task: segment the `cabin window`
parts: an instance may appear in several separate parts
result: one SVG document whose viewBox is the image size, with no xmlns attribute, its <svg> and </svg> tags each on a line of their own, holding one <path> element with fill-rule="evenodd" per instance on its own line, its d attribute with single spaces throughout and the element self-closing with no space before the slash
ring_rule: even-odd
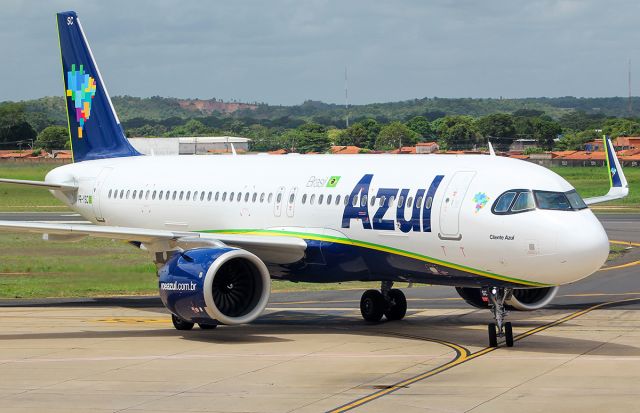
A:
<svg viewBox="0 0 640 413">
<path fill-rule="evenodd" d="M 165 196 L 165 200 L 169 200 L 170 195 L 170 191 L 168 190 L 167 189 Z"/>
<path fill-rule="evenodd" d="M 425 202 L 425 209 L 430 209 L 432 206 L 433 198 L 428 196 Z"/>
<path fill-rule="evenodd" d="M 108 193 L 108 199 L 110 199 L 112 195 L 112 189 L 110 189 Z"/>
<path fill-rule="evenodd" d="M 302 204 L 306 204 L 307 196 L 307 194 L 303 194 L 301 201 L 302 201 Z"/>
<path fill-rule="evenodd" d="M 310 205 L 313 205 L 315 201 L 315 194 L 312 194 L 310 198 Z"/>
<path fill-rule="evenodd" d="M 231 202 L 233 201 L 235 196 L 235 192 L 231 192 L 229 195 L 229 201 Z M 223 199 L 224 201 L 224 198 Z"/>
<path fill-rule="evenodd" d="M 176 200 L 177 195 L 177 191 L 173 191 L 172 200 Z"/>
<path fill-rule="evenodd" d="M 332 196 L 330 193 L 327 197 L 327 198 L 326 202 L 328 206 L 329 205 L 331 204 Z"/>
<path fill-rule="evenodd" d="M 198 193 L 200 192 L 196 191 L 195 191 L 193 195 L 193 201 L 196 201 L 198 196 Z"/>
<path fill-rule="evenodd" d="M 362 207 L 366 207 L 367 205 L 367 195 L 365 194 L 363 194 L 361 198 L 361 200 L 360 204 Z"/>
<path fill-rule="evenodd" d="M 152 194 L 152 200 L 155 200 L 156 199 L 156 195 L 157 191 L 154 190 Z"/>
<path fill-rule="evenodd" d="M 277 203 L 280 203 L 282 200 L 282 193 L 280 193 L 282 192 L 278 193 L 276 200 Z"/>
<path fill-rule="evenodd" d="M 324 197 L 323 193 L 322 195 L 321 193 L 318 197 L 318 204 L 321 205 L 322 205 Z"/>
<path fill-rule="evenodd" d="M 401 194 L 398 198 L 398 207 L 401 208 L 404 206 L 404 196 L 402 195 Z"/>
<path fill-rule="evenodd" d="M 289 202 L 290 204 L 294 203 L 295 199 L 295 193 L 291 193 L 289 198 Z"/>
<path fill-rule="evenodd" d="M 341 195 L 337 194 L 339 195 L 336 195 L 335 201 L 335 205 L 339 205 L 340 203 Z"/>
<path fill-rule="evenodd" d="M 259 195 L 255 192 L 254 191 L 252 198 L 252 203 L 256 203 L 257 199 L 257 195 Z"/>
<path fill-rule="evenodd" d="M 352 198 L 352 206 L 355 207 L 358 205 L 358 197 L 357 195 Z"/>
<path fill-rule="evenodd" d="M 185 191 L 180 191 L 179 200 L 181 201 L 183 200 L 184 192 Z"/>
<path fill-rule="evenodd" d="M 239 202 L 240 202 L 242 197 L 242 193 L 240 191 L 237 195 L 237 197 L 236 201 Z"/>
<path fill-rule="evenodd" d="M 407 207 L 412 207 L 413 203 L 413 199 L 412 197 L 408 197 L 406 203 Z"/>
<path fill-rule="evenodd" d="M 388 205 L 392 205 L 395 199 L 395 195 L 394 197 L 393 195 L 389 197 Z"/>
<path fill-rule="evenodd" d="M 268 198 L 268 203 L 271 203 L 273 198 L 273 194 L 271 193 L 269 193 Z"/>
<path fill-rule="evenodd" d="M 217 202 L 219 198 L 220 193 L 218 190 L 215 194 L 214 200 Z"/>
<path fill-rule="evenodd" d="M 379 206 L 381 207 L 385 205 L 386 198 L 385 196 L 381 196 L 379 199 Z"/>
<path fill-rule="evenodd" d="M 138 199 L 139 199 L 141 200 L 143 196 L 143 190 L 140 190 L 138 195 Z"/>
<path fill-rule="evenodd" d="M 120 198 L 121 200 L 124 196 L 124 190 L 121 190 L 120 193 Z"/>
<path fill-rule="evenodd" d="M 164 192 L 165 191 L 161 191 L 160 190 L 158 199 L 161 200 L 162 200 Z"/>
<path fill-rule="evenodd" d="M 418 196 L 415 201 L 415 207 L 418 208 L 421 206 L 422 202 L 422 196 Z"/>
<path fill-rule="evenodd" d="M 375 206 L 376 199 L 377 199 L 375 195 L 372 195 L 370 198 L 370 205 L 371 207 Z"/>
<path fill-rule="evenodd" d="M 260 203 L 263 203 L 265 198 L 265 193 L 263 193 L 265 192 L 261 193 L 260 198 Z"/>
<path fill-rule="evenodd" d="M 130 190 L 127 190 L 126 193 L 126 197 L 125 195 L 126 199 L 129 199 L 130 194 Z"/>
<path fill-rule="evenodd" d="M 134 201 L 137 197 L 137 190 L 134 190 L 132 194 L 132 199 L 134 199 Z"/>
<path fill-rule="evenodd" d="M 191 192 L 192 191 L 187 191 L 186 195 L 185 200 L 188 201 L 190 200 Z"/>
<path fill-rule="evenodd" d="M 223 192 L 222 197 L 222 201 L 225 201 L 226 199 L 226 197 L 227 193 L 225 192 Z"/>
<path fill-rule="evenodd" d="M 245 195 L 244 200 L 245 202 L 249 202 L 248 201 L 250 194 L 248 191 Z"/>
<path fill-rule="evenodd" d="M 351 196 L 347 195 L 344 198 L 344 202 L 343 202 L 345 206 L 349 204 L 349 197 Z"/>
</svg>

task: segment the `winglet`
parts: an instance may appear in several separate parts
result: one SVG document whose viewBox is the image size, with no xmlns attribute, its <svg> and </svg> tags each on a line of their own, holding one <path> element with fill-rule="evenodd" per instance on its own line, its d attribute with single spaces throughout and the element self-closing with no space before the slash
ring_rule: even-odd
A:
<svg viewBox="0 0 640 413">
<path fill-rule="evenodd" d="M 490 141 L 488 141 L 489 153 L 489 155 L 495 157 L 496 155 L 496 154 L 492 145 Z"/>
<path fill-rule="evenodd" d="M 606 135 L 603 135 L 604 145 L 606 157 L 607 167 L 609 172 L 609 176 L 610 184 L 611 188 L 628 188 L 628 183 L 611 141 Z"/>
<path fill-rule="evenodd" d="M 623 198 L 627 196 L 629 192 L 628 183 L 623 171 L 621 164 L 617 156 L 611 140 L 605 135 L 603 137 L 604 143 L 605 155 L 610 185 L 610 188 L 607 194 L 603 196 L 588 198 L 584 200 L 587 205 L 590 205 L 599 203 Z"/>
</svg>

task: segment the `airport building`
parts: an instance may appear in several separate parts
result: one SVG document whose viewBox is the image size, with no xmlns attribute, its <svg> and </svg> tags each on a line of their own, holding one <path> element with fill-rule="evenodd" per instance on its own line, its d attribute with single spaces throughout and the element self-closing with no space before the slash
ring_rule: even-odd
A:
<svg viewBox="0 0 640 413">
<path fill-rule="evenodd" d="M 248 152 L 250 139 L 249 138 L 226 136 L 218 137 L 182 137 L 160 138 L 152 138 L 138 137 L 130 138 L 129 141 L 136 150 L 145 155 L 165 156 L 170 155 L 192 155 L 196 154 L 201 155 L 232 152 L 231 145 L 235 148 L 236 152 Z"/>
</svg>

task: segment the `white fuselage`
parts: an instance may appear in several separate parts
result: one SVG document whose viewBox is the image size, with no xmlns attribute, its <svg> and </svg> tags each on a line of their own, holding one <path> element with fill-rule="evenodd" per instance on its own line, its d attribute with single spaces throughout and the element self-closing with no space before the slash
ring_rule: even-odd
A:
<svg viewBox="0 0 640 413">
<path fill-rule="evenodd" d="M 524 285 L 557 285 L 576 281 L 598 270 L 604 262 L 609 250 L 607 237 L 600 223 L 589 209 L 566 211 L 535 209 L 520 214 L 498 215 L 492 212 L 492 203 L 506 190 L 521 189 L 567 192 L 574 188 L 557 174 L 537 165 L 507 158 L 477 155 L 359 155 L 355 156 L 313 155 L 245 156 L 202 156 L 132 157 L 89 161 L 58 167 L 47 175 L 47 182 L 79 184 L 78 196 L 72 199 L 54 190 L 54 195 L 94 223 L 115 226 L 186 231 L 271 231 L 277 234 L 308 234 L 310 239 L 346 240 L 388 255 L 389 262 L 395 255 L 417 257 L 424 261 L 424 272 L 443 276 L 445 285 L 447 273 L 429 263 L 443 262 L 454 268 L 492 274 L 503 280 L 522 280 Z M 429 202 L 430 208 L 420 207 L 417 225 L 401 231 L 398 203 L 404 189 L 402 212 L 404 220 L 409 221 L 413 212 L 406 200 L 419 196 L 424 204 L 429 187 L 439 175 L 441 180 Z M 368 174 L 372 175 L 368 187 L 358 194 L 357 205 L 367 202 L 365 212 L 345 220 L 345 197 L 352 196 L 355 187 Z M 390 205 L 386 195 L 381 207 L 380 196 L 384 194 L 395 194 Z M 430 232 L 425 224 L 425 213 L 430 215 Z"/>
</svg>

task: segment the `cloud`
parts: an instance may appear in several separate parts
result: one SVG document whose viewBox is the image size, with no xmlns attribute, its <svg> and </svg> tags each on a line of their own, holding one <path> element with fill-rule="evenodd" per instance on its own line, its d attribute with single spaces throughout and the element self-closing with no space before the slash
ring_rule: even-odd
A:
<svg viewBox="0 0 640 413">
<path fill-rule="evenodd" d="M 446 0 L 385 2 L 381 1 L 291 1 L 287 0 L 227 2 L 167 1 L 49 1 L 44 3 L 10 0 L 3 3 L 3 13 L 0 17 L 0 53 L 4 58 L 0 70 L 0 101 L 62 94 L 54 12 L 66 9 L 77 10 L 111 93 L 142 96 L 213 97 L 294 105 L 308 98 L 340 103 L 343 99 L 344 67 L 349 66 L 349 94 L 354 103 L 397 100 L 428 96 L 451 97 L 599 96 L 626 95 L 626 59 L 639 62 L 638 48 L 640 33 L 635 26 L 640 4 L 630 1 L 563 0 L 499 1 Z"/>
</svg>

